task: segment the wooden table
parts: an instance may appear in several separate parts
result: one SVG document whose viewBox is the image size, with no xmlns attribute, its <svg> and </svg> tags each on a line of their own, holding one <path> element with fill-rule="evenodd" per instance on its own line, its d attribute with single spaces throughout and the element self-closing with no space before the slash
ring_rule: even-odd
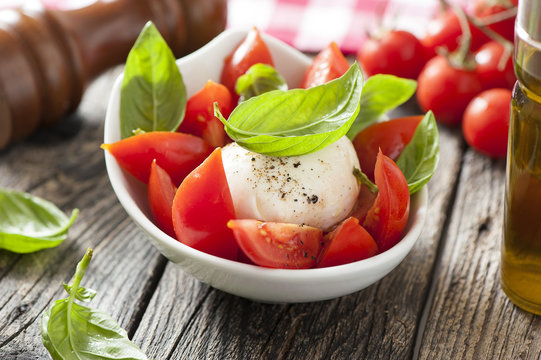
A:
<svg viewBox="0 0 541 360">
<path fill-rule="evenodd" d="M 330 301 L 301 304 L 260 304 L 222 292 L 201 283 L 169 262 L 155 250 L 121 207 L 114 194 L 107 178 L 101 144 L 105 111 L 112 82 L 122 68 L 116 68 L 100 78 L 88 89 L 78 112 L 54 128 L 42 131 L 31 138 L 0 152 L 0 186 L 27 191 L 52 201 L 67 213 L 76 207 L 82 211 L 65 242 L 56 248 L 24 256 L 0 250 L 0 359 L 46 359 L 48 355 L 41 342 L 40 325 L 42 313 L 54 300 L 65 296 L 61 284 L 70 281 L 77 263 L 89 245 L 96 250 L 82 285 L 99 291 L 91 305 L 110 313 L 128 332 L 130 337 L 153 359 L 535 359 L 541 359 L 541 317 L 524 312 L 511 304 L 499 286 L 499 246 L 501 236 L 505 163 L 488 159 L 467 148 L 458 129 L 440 127 L 441 163 L 429 186 L 429 208 L 427 221 L 420 239 L 402 264 L 382 280 L 362 291 Z M 403 114 L 418 111 L 413 102 L 398 111 Z"/>
</svg>

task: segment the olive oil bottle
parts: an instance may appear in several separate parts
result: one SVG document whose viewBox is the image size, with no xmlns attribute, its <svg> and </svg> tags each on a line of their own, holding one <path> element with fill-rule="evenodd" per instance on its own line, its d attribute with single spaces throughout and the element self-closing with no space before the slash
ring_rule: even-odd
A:
<svg viewBox="0 0 541 360">
<path fill-rule="evenodd" d="M 523 309 L 541 315 L 541 0 L 520 0 L 515 31 L 515 72 L 518 80 L 514 87 L 511 107 L 505 200 L 504 231 L 501 252 L 501 285 L 510 300 Z"/>
</svg>

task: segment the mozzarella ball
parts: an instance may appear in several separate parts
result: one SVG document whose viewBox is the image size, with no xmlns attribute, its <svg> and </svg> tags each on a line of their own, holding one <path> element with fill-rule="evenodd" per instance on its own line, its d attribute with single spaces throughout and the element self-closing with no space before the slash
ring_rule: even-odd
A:
<svg viewBox="0 0 541 360">
<path fill-rule="evenodd" d="M 251 152 L 234 143 L 229 144 L 222 149 L 222 159 L 237 218 L 310 225 L 326 230 L 344 219 L 351 211 L 357 199 L 359 191 L 359 185 L 353 173 L 353 168 L 361 168 L 354 148 L 349 138 L 343 137 L 332 144 L 316 152 L 301 156 L 283 157 L 273 157 Z"/>
</svg>

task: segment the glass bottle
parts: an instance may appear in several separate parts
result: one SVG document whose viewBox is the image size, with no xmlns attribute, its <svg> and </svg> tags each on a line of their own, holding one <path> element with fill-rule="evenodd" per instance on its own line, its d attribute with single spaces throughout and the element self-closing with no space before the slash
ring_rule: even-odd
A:
<svg viewBox="0 0 541 360">
<path fill-rule="evenodd" d="M 541 315 L 541 0 L 520 0 L 515 29 L 515 54 L 514 61 L 517 78 L 512 97 L 506 177 L 504 231 L 501 252 L 501 286 L 511 301 L 523 309 Z"/>
</svg>

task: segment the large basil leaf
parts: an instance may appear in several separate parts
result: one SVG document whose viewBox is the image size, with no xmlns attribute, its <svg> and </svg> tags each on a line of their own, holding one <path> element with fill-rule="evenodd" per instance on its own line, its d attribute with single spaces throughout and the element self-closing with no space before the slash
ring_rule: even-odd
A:
<svg viewBox="0 0 541 360">
<path fill-rule="evenodd" d="M 80 284 L 92 255 L 92 249 L 88 249 L 80 263 L 78 264 L 73 283 L 69 288 L 69 298 L 58 300 L 43 314 L 41 323 L 42 341 L 53 359 L 68 359 L 91 360 L 99 359 L 148 360 L 147 356 L 132 342 L 128 339 L 126 331 L 119 326 L 108 314 L 79 304 L 74 301 L 79 293 Z M 86 290 L 81 292 L 93 297 L 92 290 Z M 88 296 L 83 297 L 88 300 Z"/>
<path fill-rule="evenodd" d="M 22 192 L 0 188 L 0 248 L 19 253 L 27 253 L 57 246 L 66 239 L 68 230 L 75 220 L 78 214 L 78 209 L 73 210 L 70 219 L 59 209 L 52 203 L 38 197 Z"/>
<path fill-rule="evenodd" d="M 224 123 L 227 134 L 241 146 L 249 150 L 263 154 L 275 156 L 293 156 L 307 154 L 323 148 L 337 140 L 347 133 L 359 110 L 363 83 L 361 70 L 355 62 L 343 76 L 328 83 L 308 89 L 295 89 L 287 91 L 275 90 L 252 98 L 238 105 L 226 121 L 215 106 L 216 115 Z"/>
<path fill-rule="evenodd" d="M 416 81 L 402 78 L 391 75 L 378 74 L 368 78 L 362 90 L 361 104 L 359 112 L 347 135 L 350 140 L 353 140 L 358 133 L 368 126 L 376 122 L 382 115 L 404 103 L 415 93 L 416 87 Z"/>
<path fill-rule="evenodd" d="M 411 195 L 418 191 L 429 181 L 436 169 L 439 161 L 439 136 L 436 121 L 433 114 L 430 110 L 419 124 L 411 140 L 404 148 L 396 163 L 402 171 L 406 178 Z"/>
<path fill-rule="evenodd" d="M 174 55 L 152 22 L 148 22 L 143 29 L 131 50 L 127 58 L 121 90 L 120 101 L 120 123 L 122 139 L 131 136 L 133 132 L 139 129 L 143 131 L 175 131 L 183 120 L 186 106 L 186 91 L 182 76 L 175 62 Z"/>
<path fill-rule="evenodd" d="M 259 63 L 250 67 L 246 73 L 238 78 L 236 84 L 235 91 L 240 96 L 239 101 L 242 102 L 247 100 L 252 97 L 274 90 L 281 90 L 286 91 L 288 88 L 286 81 L 272 66 Z"/>
</svg>

